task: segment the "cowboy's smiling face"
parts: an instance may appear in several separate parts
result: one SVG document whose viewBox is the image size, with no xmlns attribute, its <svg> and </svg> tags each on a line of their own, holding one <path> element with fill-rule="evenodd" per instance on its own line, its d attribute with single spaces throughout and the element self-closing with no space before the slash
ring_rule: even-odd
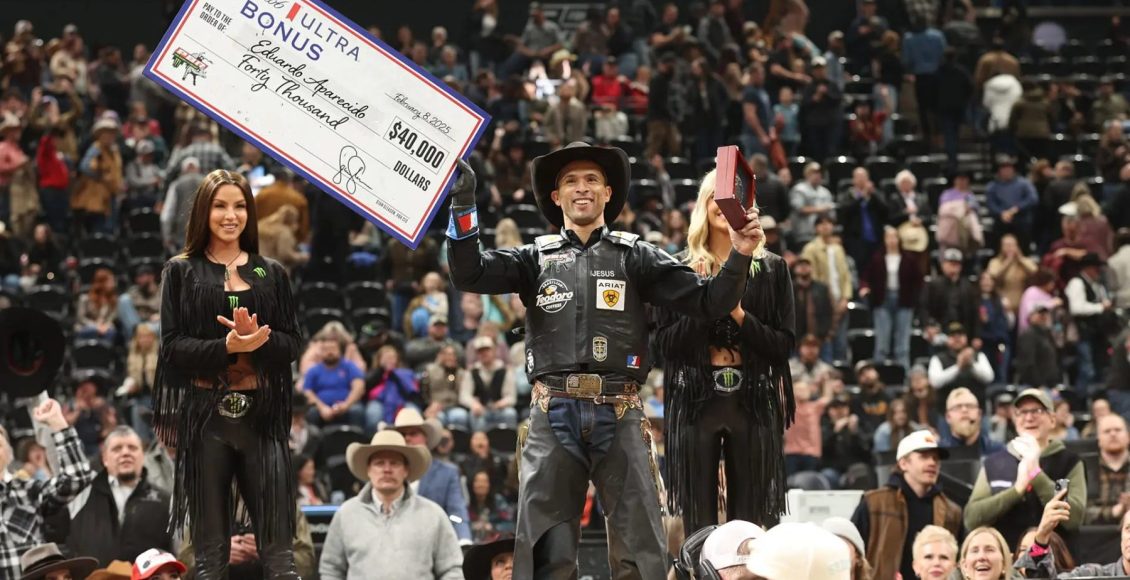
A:
<svg viewBox="0 0 1130 580">
<path fill-rule="evenodd" d="M 557 187 L 551 194 L 552 202 L 561 207 L 568 227 L 570 223 L 577 226 L 589 226 L 602 219 L 605 206 L 610 200 L 612 193 L 603 171 L 597 163 L 585 160 L 578 160 L 564 166 L 558 176 Z"/>
</svg>

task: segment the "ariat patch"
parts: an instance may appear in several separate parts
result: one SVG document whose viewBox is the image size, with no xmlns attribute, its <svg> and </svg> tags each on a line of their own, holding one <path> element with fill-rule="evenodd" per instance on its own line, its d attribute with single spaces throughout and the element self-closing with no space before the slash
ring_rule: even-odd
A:
<svg viewBox="0 0 1130 580">
<path fill-rule="evenodd" d="M 618 280 L 598 279 L 596 286 L 596 308 L 599 310 L 624 311 L 624 293 L 626 289 L 626 281 Z"/>
</svg>

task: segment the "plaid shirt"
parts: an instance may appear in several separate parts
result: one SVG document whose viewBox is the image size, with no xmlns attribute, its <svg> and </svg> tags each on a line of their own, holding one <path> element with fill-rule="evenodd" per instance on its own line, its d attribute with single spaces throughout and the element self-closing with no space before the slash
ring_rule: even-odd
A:
<svg viewBox="0 0 1130 580">
<path fill-rule="evenodd" d="M 166 165 L 165 172 L 166 183 L 171 183 L 180 175 L 182 162 L 189 157 L 194 157 L 199 161 L 201 174 L 206 174 L 216 169 L 234 170 L 236 166 L 231 158 L 219 143 L 208 141 L 201 141 L 191 143 L 175 151 Z"/>
<path fill-rule="evenodd" d="M 21 577 L 20 554 L 42 541 L 41 532 L 44 511 L 61 508 L 75 496 L 94 479 L 95 473 L 87 462 L 77 433 L 73 427 L 52 434 L 60 464 L 60 474 L 51 479 L 44 481 L 15 478 L 4 472 L 5 479 L 0 482 L 0 580 L 17 580 Z"/>
<path fill-rule="evenodd" d="M 1104 462 L 1100 460 L 1099 482 L 1100 486 L 1098 498 L 1089 499 L 1084 520 L 1088 524 L 1095 524 L 1118 523 L 1118 519 L 1112 513 L 1112 508 L 1120 501 L 1120 494 L 1130 491 L 1130 461 L 1126 461 L 1117 471 L 1110 469 Z"/>
<path fill-rule="evenodd" d="M 936 18 L 938 14 L 938 9 L 936 0 L 905 0 L 905 7 L 910 21 L 912 25 L 917 21 L 928 22 L 933 26 L 937 26 Z"/>
</svg>

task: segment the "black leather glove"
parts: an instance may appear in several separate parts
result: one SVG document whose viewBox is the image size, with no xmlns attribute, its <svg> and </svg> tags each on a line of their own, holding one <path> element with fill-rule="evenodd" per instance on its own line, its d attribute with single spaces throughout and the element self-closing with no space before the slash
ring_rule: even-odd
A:
<svg viewBox="0 0 1130 580">
<path fill-rule="evenodd" d="M 457 159 L 460 175 L 449 193 L 451 199 L 449 226 L 446 235 L 450 238 L 458 241 L 478 234 L 478 222 L 476 201 L 477 177 L 471 166 L 462 159 Z"/>
</svg>

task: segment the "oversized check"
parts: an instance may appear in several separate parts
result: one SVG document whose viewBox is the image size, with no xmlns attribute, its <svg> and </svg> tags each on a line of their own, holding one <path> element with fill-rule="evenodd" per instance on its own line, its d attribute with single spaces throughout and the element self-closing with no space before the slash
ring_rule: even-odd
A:
<svg viewBox="0 0 1130 580">
<path fill-rule="evenodd" d="M 318 0 L 187 0 L 148 63 L 144 74 L 254 144 L 410 247 L 416 248 L 450 186 L 458 158 L 466 156 L 485 130 L 489 116 L 443 83 Z"/>
</svg>

